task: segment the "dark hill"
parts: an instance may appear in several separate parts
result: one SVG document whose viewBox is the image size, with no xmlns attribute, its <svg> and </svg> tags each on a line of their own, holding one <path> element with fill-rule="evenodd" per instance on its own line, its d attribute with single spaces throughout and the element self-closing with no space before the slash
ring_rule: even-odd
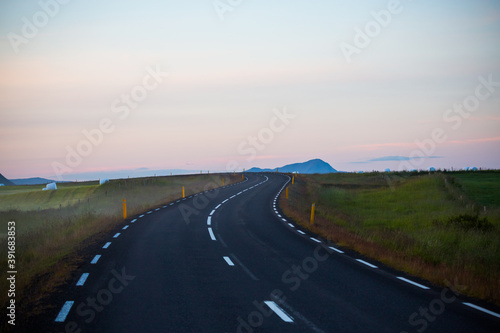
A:
<svg viewBox="0 0 500 333">
<path fill-rule="evenodd" d="M 52 180 L 38 177 L 32 177 L 34 178 L 16 179 L 12 179 L 12 182 L 16 185 L 43 185 L 54 182 L 56 181 Z"/>
<path fill-rule="evenodd" d="M 1 174 L 0 175 L 0 184 L 4 184 L 6 186 L 11 186 L 15 185 L 15 184 L 6 178 Z"/>
<path fill-rule="evenodd" d="M 290 173 L 296 172 L 306 174 L 313 174 L 317 173 L 318 174 L 333 173 L 337 172 L 331 165 L 327 163 L 320 159 L 314 159 L 309 161 L 301 163 L 296 163 L 287 165 L 277 168 L 271 169 L 252 168 L 247 171 L 250 172 L 272 172 L 278 169 L 280 173 L 281 172 Z"/>
</svg>

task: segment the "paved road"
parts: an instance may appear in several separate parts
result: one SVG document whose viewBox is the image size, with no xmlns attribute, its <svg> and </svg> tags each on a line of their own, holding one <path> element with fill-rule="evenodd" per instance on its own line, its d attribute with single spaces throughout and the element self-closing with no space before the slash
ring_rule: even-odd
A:
<svg viewBox="0 0 500 333">
<path fill-rule="evenodd" d="M 496 313 L 490 314 L 471 306 L 483 305 L 454 295 L 453 287 L 441 289 L 394 271 L 307 233 L 286 219 L 274 205 L 275 198 L 289 180 L 288 176 L 276 174 L 248 174 L 245 182 L 193 196 L 132 218 L 110 235 L 109 239 L 78 273 L 79 277 L 67 292 L 67 299 L 62 301 L 49 330 L 55 332 L 500 332 L 500 319 Z"/>
</svg>

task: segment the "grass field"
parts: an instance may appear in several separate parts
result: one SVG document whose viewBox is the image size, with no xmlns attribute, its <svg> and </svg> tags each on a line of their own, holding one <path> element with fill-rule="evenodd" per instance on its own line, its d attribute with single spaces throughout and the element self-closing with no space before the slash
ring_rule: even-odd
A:
<svg viewBox="0 0 500 333">
<path fill-rule="evenodd" d="M 122 199 L 127 199 L 127 211 L 130 216 L 182 197 L 182 189 L 184 185 L 186 196 L 206 190 L 222 186 L 223 182 L 227 185 L 241 180 L 241 175 L 223 174 L 212 175 L 192 175 L 168 177 L 159 177 L 113 180 L 101 186 L 96 182 L 58 184 L 58 191 L 42 191 L 43 186 L 12 186 L 0 187 L 0 259 L 1 267 L 7 267 L 7 221 L 16 221 L 16 261 L 18 273 L 16 284 L 17 289 L 16 296 L 17 301 L 27 300 L 28 288 L 30 303 L 36 304 L 37 300 L 64 282 L 70 275 L 79 258 L 72 257 L 79 250 L 88 245 L 123 221 Z M 7 280 L 3 277 L 0 281 L 0 290 L 7 290 Z M 0 304 L 5 304 L 7 293 L 1 293 Z M 43 286 L 34 287 L 35 280 L 39 284 L 43 275 Z"/>
<path fill-rule="evenodd" d="M 281 198 L 280 203 L 285 213 L 307 228 L 337 243 L 411 274 L 419 276 L 439 285 L 445 285 L 449 282 L 457 285 L 462 293 L 500 304 L 500 172 L 494 171 L 430 173 L 383 173 L 308 175 L 299 176 L 294 185 L 290 185 L 290 200 Z M 309 224 L 311 204 L 316 202 L 316 219 L 314 225 Z"/>
</svg>

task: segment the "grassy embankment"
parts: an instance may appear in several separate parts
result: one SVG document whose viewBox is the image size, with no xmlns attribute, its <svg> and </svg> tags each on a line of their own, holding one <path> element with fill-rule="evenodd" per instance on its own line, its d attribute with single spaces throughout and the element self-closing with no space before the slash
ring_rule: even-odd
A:
<svg viewBox="0 0 500 333">
<path fill-rule="evenodd" d="M 7 267 L 7 221 L 16 221 L 16 262 L 17 266 L 16 295 L 16 302 L 30 302 L 32 306 L 36 306 L 39 299 L 56 288 L 68 278 L 81 259 L 75 256 L 78 251 L 92 244 L 123 221 L 122 197 L 127 199 L 127 210 L 130 216 L 182 197 L 182 186 L 184 186 L 186 196 L 195 193 L 221 186 L 224 178 L 225 185 L 241 181 L 241 175 L 224 174 L 198 175 L 113 180 L 100 186 L 97 182 L 75 183 L 60 183 L 57 191 L 42 191 L 42 186 L 16 186 L 0 187 L 0 267 Z M 8 289 L 4 270 L 0 283 L 0 290 L 4 291 Z M 7 292 L 0 294 L 0 304 L 6 304 Z"/>
<path fill-rule="evenodd" d="M 425 173 L 388 173 L 309 175 L 298 175 L 294 185 L 289 185 L 290 200 L 280 197 L 280 204 L 286 214 L 302 225 L 342 246 L 350 248 L 395 268 L 426 279 L 437 285 L 453 284 L 462 293 L 489 301 L 500 305 L 500 171 L 479 171 L 475 172 Z M 313 226 L 309 222 L 312 202 L 316 203 L 316 218 Z"/>
</svg>

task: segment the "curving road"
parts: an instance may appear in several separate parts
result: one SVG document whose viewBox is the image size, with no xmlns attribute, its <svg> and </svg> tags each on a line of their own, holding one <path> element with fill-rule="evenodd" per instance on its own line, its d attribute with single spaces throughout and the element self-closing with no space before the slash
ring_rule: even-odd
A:
<svg viewBox="0 0 500 333">
<path fill-rule="evenodd" d="M 79 278 L 73 282 L 46 330 L 52 332 L 380 332 L 500 332 L 500 316 L 478 303 L 455 294 L 453 286 L 442 289 L 390 269 L 307 233 L 281 214 L 276 204 L 276 197 L 289 180 L 288 176 L 277 174 L 248 174 L 244 182 L 186 198 L 131 218 L 118 228 L 78 273 Z"/>
</svg>

